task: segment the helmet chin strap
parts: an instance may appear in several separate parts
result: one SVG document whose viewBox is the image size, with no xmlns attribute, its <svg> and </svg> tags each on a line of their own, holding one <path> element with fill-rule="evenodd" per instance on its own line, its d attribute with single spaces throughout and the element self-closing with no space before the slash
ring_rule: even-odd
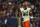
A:
<svg viewBox="0 0 40 27">
<path fill-rule="evenodd" d="M 27 8 L 24 8 L 25 11 Z"/>
</svg>

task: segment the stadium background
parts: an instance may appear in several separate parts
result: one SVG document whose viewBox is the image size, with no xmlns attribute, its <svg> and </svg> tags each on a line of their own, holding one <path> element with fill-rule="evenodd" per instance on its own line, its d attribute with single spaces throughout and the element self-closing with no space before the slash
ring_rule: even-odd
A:
<svg viewBox="0 0 40 27">
<path fill-rule="evenodd" d="M 19 13 L 18 12 L 19 12 L 19 8 L 22 7 L 23 2 L 28 1 L 28 2 L 31 2 L 31 4 L 33 4 L 34 5 L 34 8 L 32 10 L 33 15 L 35 18 L 34 19 L 35 22 L 37 23 L 37 20 L 38 20 L 38 22 L 40 23 L 40 0 L 0 0 L 0 14 L 2 10 L 2 14 L 0 15 L 0 21 L 2 21 L 4 23 L 4 21 L 7 18 L 8 22 L 7 22 L 7 25 L 10 25 L 10 27 L 16 27 L 17 26 L 17 17 L 19 17 L 19 15 L 18 15 Z M 11 3 L 13 3 L 11 4 Z M 36 9 L 35 8 L 36 7 Z M 8 3 L 9 3 L 9 4 Z M 35 11 L 35 12 L 34 11 Z M 15 17 L 15 18 L 14 17 Z M 35 21 L 36 20 L 36 21 Z M 39 25 L 40 25 L 40 24 Z"/>
</svg>

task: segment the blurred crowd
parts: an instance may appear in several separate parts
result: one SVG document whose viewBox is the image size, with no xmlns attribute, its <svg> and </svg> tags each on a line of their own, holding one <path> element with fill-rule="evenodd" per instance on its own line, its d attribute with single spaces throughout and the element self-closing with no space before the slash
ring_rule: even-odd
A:
<svg viewBox="0 0 40 27">
<path fill-rule="evenodd" d="M 19 11 L 20 9 L 23 5 L 24 1 L 22 0 L 21 1 L 15 1 L 15 2 L 13 1 L 13 2 L 10 2 L 10 1 L 4 1 L 2 2 L 0 1 L 0 18 L 5 18 L 5 19 L 10 17 L 19 17 Z M 35 1 L 35 3 L 31 3 L 32 12 L 34 17 L 40 17 L 40 2 L 39 1 Z M 39 19 L 38 20 L 30 21 L 33 22 L 32 24 L 33 24 L 33 27 L 35 25 L 37 26 L 38 25 L 40 27 L 40 24 L 39 24 L 40 22 Z M 1 24 L 1 21 L 0 21 Z M 29 2 L 29 1 L 28 1 Z M 35 24 L 34 24 L 35 23 Z"/>
<path fill-rule="evenodd" d="M 0 10 L 2 13 L 3 16 L 6 16 L 4 15 L 8 16 L 12 16 L 13 13 L 13 16 L 16 16 L 16 12 L 21 9 L 18 9 L 22 7 L 23 7 L 23 3 L 27 1 L 25 0 L 18 0 L 20 1 L 16 0 L 14 0 L 12 3 L 12 0 L 8 0 L 2 1 L 0 0 L 0 8 L 1 6 Z M 32 1 L 26 0 L 31 3 L 31 6 L 33 14 L 34 15 L 38 14 L 39 16 L 40 12 L 40 2 L 38 1 L 34 1 L 35 3 L 32 2 Z M 1 11 L 1 10 L 2 10 L 3 11 Z"/>
</svg>

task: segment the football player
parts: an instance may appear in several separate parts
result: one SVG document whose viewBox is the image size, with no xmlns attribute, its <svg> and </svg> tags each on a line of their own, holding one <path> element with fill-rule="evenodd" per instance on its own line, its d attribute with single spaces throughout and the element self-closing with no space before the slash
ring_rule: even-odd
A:
<svg viewBox="0 0 40 27">
<path fill-rule="evenodd" d="M 28 7 L 28 3 L 24 2 L 23 5 L 22 9 L 21 7 L 20 9 L 22 14 L 23 22 L 22 20 L 23 27 L 29 27 L 30 23 L 30 15 L 29 14 L 31 9 L 32 8 Z"/>
</svg>

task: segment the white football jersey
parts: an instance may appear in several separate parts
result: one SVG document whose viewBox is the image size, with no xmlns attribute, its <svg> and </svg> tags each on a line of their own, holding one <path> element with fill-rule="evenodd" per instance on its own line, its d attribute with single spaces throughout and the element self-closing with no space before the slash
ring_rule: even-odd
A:
<svg viewBox="0 0 40 27">
<path fill-rule="evenodd" d="M 29 11 L 30 13 L 31 8 L 27 8 L 25 11 L 24 8 L 20 8 L 20 9 L 22 13 L 22 17 L 24 21 L 22 22 L 28 21 L 26 20 L 30 20 L 29 15 Z"/>
</svg>

